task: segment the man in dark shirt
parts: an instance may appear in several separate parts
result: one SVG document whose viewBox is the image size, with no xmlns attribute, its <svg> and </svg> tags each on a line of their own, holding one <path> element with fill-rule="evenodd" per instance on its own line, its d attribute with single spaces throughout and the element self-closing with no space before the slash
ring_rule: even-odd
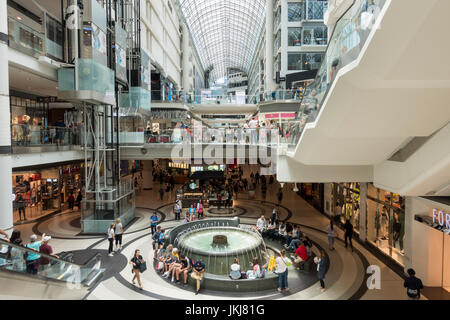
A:
<svg viewBox="0 0 450 320">
<path fill-rule="evenodd" d="M 188 274 L 191 268 L 191 265 L 189 260 L 186 256 L 182 255 L 180 257 L 180 263 L 181 263 L 180 267 L 176 269 L 176 278 L 177 284 L 180 280 L 179 277 L 180 277 L 180 273 L 183 273 L 184 281 L 184 285 L 186 285 L 188 280 Z"/>
<path fill-rule="evenodd" d="M 420 298 L 420 290 L 423 289 L 423 285 L 421 280 L 415 277 L 415 271 L 412 269 L 408 269 L 407 272 L 409 276 L 409 277 L 405 279 L 404 286 L 407 290 L 407 295 L 409 300 L 419 300 Z"/>
<path fill-rule="evenodd" d="M 353 253 L 352 237 L 353 235 L 353 226 L 350 221 L 351 220 L 347 219 L 345 224 L 344 227 L 345 232 L 344 236 L 345 240 L 345 248 L 349 247 L 348 246 L 348 240 Z"/>
<path fill-rule="evenodd" d="M 192 278 L 196 280 L 196 293 L 195 293 L 197 296 L 200 290 L 200 284 L 202 279 L 203 279 L 205 271 L 205 263 L 201 260 L 197 260 L 193 266 L 193 271 L 191 275 Z"/>
</svg>

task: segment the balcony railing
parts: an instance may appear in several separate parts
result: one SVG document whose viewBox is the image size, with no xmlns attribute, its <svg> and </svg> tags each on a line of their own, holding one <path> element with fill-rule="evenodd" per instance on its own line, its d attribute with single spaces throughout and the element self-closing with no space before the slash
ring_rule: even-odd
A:
<svg viewBox="0 0 450 320">
<path fill-rule="evenodd" d="M 77 146 L 81 145 L 82 138 L 81 135 L 81 128 L 50 127 L 44 127 L 25 124 L 12 124 L 11 126 L 12 146 L 36 147 L 43 146 Z"/>
<path fill-rule="evenodd" d="M 357 59 L 368 38 L 373 26 L 377 19 L 380 11 L 384 6 L 387 0 L 374 0 L 371 4 L 362 0 L 355 0 L 353 4 L 340 19 L 336 25 L 330 40 L 320 68 L 314 81 L 307 87 L 301 103 L 301 110 L 297 120 L 301 123 L 306 123 L 315 121 L 323 105 L 329 89 L 333 83 L 339 70 Z M 300 125 L 300 132 L 296 132 L 295 141 L 289 145 L 292 149 L 296 147 L 304 129 L 305 125 Z"/>
<path fill-rule="evenodd" d="M 268 101 L 278 101 L 295 100 L 300 101 L 302 96 L 301 91 L 297 89 L 289 89 L 287 90 L 265 91 L 261 98 L 259 95 L 229 95 L 225 94 L 221 95 L 215 95 L 207 94 L 197 95 L 193 93 L 187 93 L 179 91 L 173 93 L 170 98 L 166 95 L 164 98 L 160 95 L 160 91 L 152 91 L 152 102 L 177 103 L 193 104 L 226 105 L 255 105 L 261 102 Z"/>
<path fill-rule="evenodd" d="M 45 54 L 45 38 L 44 34 L 31 28 L 20 22 L 8 16 L 8 32 L 9 46 L 21 52 L 34 57 L 38 57 Z"/>
<path fill-rule="evenodd" d="M 290 121 L 283 131 L 277 127 L 269 128 L 263 127 L 251 129 L 249 128 L 231 128 L 227 129 L 223 128 L 217 129 L 203 127 L 191 129 L 187 128 L 180 128 L 160 130 L 156 132 L 145 132 L 146 144 L 180 144 L 184 143 L 199 144 L 226 144 L 243 145 L 266 146 L 277 146 L 281 144 L 292 144 L 295 142 L 294 138 L 301 129 L 302 122 L 298 121 Z"/>
</svg>

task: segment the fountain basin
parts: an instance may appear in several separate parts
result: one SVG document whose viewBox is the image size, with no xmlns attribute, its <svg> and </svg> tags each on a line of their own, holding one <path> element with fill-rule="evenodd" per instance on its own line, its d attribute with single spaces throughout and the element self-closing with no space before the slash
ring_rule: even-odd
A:
<svg viewBox="0 0 450 320">
<path fill-rule="evenodd" d="M 250 269 L 250 265 L 254 257 L 258 258 L 261 268 L 267 264 L 268 258 L 264 242 L 260 236 L 252 231 L 234 227 L 209 227 L 195 230 L 185 233 L 178 237 L 175 246 L 179 248 L 183 254 L 191 258 L 192 261 L 202 260 L 205 264 L 207 273 L 215 275 L 228 275 L 230 271 L 230 267 L 234 260 L 234 258 L 238 258 L 241 267 L 241 271 L 245 272 Z M 214 238 L 221 243 L 214 243 Z"/>
</svg>

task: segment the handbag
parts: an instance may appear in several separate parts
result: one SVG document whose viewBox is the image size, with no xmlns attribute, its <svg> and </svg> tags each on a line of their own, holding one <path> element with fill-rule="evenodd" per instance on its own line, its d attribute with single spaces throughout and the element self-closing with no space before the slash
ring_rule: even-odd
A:
<svg viewBox="0 0 450 320">
<path fill-rule="evenodd" d="M 146 262 L 144 262 L 140 264 L 139 269 L 141 273 L 145 272 L 147 269 L 147 267 Z"/>
</svg>

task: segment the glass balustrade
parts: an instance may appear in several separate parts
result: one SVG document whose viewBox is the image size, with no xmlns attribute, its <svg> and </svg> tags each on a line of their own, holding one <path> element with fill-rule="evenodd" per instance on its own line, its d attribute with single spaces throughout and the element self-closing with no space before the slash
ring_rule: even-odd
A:
<svg viewBox="0 0 450 320">
<path fill-rule="evenodd" d="M 184 143 L 199 144 L 228 144 L 251 145 L 265 145 L 270 146 L 288 142 L 286 135 L 289 136 L 288 131 L 282 132 L 277 128 L 275 129 L 259 128 L 255 129 L 233 128 L 222 128 L 218 129 L 210 128 L 195 129 L 181 128 L 176 128 L 172 129 L 158 130 L 155 132 L 145 132 L 146 143 L 151 144 L 180 144 Z M 291 128 L 295 128 L 293 124 Z"/>
<path fill-rule="evenodd" d="M 79 146 L 81 143 L 81 128 L 51 127 L 43 127 L 25 124 L 12 124 L 11 127 L 12 146 L 19 146 L 32 147 L 57 145 L 58 146 Z"/>
<path fill-rule="evenodd" d="M 294 149 L 297 145 L 305 126 L 303 123 L 314 122 L 317 118 L 329 89 L 333 83 L 339 70 L 356 60 L 365 44 L 382 8 L 386 5 L 386 0 L 376 0 L 370 1 L 360 0 L 356 0 L 344 15 L 338 20 L 330 40 L 321 65 L 318 71 L 315 79 L 305 90 L 301 103 L 301 111 L 298 116 L 300 132 L 296 131 L 294 141 L 288 145 Z"/>
<path fill-rule="evenodd" d="M 13 48 L 21 52 L 31 56 L 38 57 L 45 54 L 45 38 L 44 34 L 31 28 L 20 22 L 8 16 L 8 31 L 9 47 Z"/>
<path fill-rule="evenodd" d="M 31 249 L 2 240 L 0 240 L 0 270 L 8 271 L 36 277 L 42 279 L 50 279 L 56 281 L 66 282 L 75 286 L 80 285 L 90 286 L 92 283 L 104 270 L 100 269 L 101 261 L 101 255 L 94 256 L 89 262 L 84 265 L 79 265 L 63 260 L 56 256 L 39 253 Z"/>
<path fill-rule="evenodd" d="M 295 100 L 300 101 L 302 97 L 302 93 L 301 89 L 297 88 L 293 89 L 271 91 L 267 91 L 262 94 L 262 101 L 260 95 L 215 95 L 207 94 L 197 95 L 190 93 L 178 92 L 172 96 L 172 100 L 168 100 L 168 98 L 158 100 L 154 100 L 155 92 L 152 92 L 152 103 L 181 103 L 199 105 L 199 104 L 206 105 L 256 105 L 263 102 L 272 101 L 278 101 Z"/>
</svg>

